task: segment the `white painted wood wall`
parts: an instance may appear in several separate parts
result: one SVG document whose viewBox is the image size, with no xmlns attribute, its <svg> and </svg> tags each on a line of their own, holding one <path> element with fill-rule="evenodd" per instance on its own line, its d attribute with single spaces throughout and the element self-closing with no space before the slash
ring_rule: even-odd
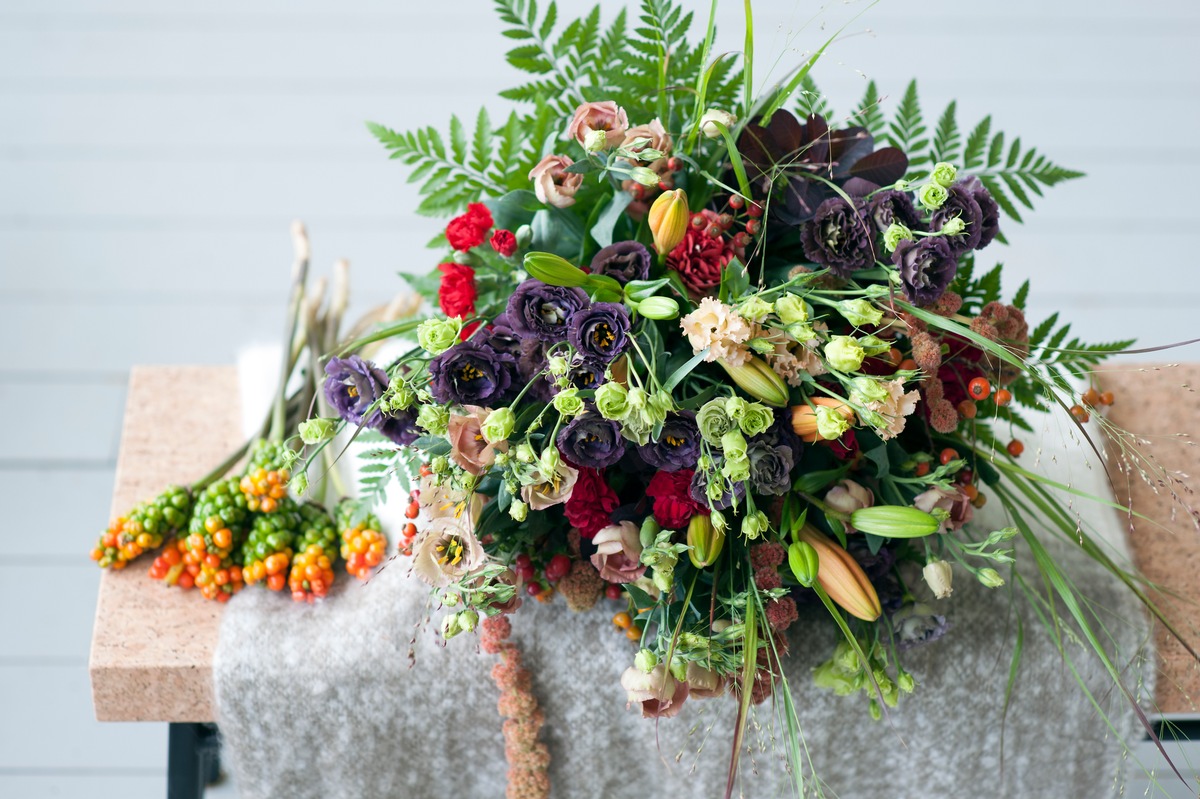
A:
<svg viewBox="0 0 1200 799">
<path fill-rule="evenodd" d="M 290 256 L 287 223 L 298 216 L 308 223 L 317 264 L 351 258 L 359 306 L 399 289 L 396 271 L 425 271 L 435 261 L 423 245 L 438 224 L 412 215 L 416 193 L 362 126 L 368 118 L 397 128 L 446 123 L 451 110 L 470 117 L 482 101 L 498 116 L 496 92 L 514 81 L 490 1 L 264 0 L 2 0 L 0 11 L 0 500 L 9 513 L 0 535 L 0 796 L 162 796 L 166 730 L 155 725 L 99 725 L 92 721 L 85 664 L 96 578 L 85 551 L 106 519 L 126 371 L 138 362 L 230 363 L 239 345 L 276 336 Z M 998 127 L 1090 176 L 1052 191 L 1024 226 L 1007 225 L 1011 247 L 988 250 L 1006 262 L 1010 289 L 1033 277 L 1032 313 L 1064 312 L 1086 338 L 1106 340 L 1133 333 L 1150 345 L 1199 336 L 1200 270 L 1193 255 L 1200 162 L 1200 4 L 1174 0 L 1155 2 L 886 0 L 865 14 L 815 71 L 836 109 L 850 109 L 870 76 L 894 99 L 916 75 L 929 113 L 958 97 L 961 122 L 992 113 Z M 759 76 L 780 53 L 789 65 L 867 3 L 757 1 Z M 723 0 L 721 48 L 739 49 L 741 3 Z M 563 14 L 587 7 L 581 0 L 562 0 Z M 1197 358 L 1195 346 L 1166 358 Z"/>
</svg>

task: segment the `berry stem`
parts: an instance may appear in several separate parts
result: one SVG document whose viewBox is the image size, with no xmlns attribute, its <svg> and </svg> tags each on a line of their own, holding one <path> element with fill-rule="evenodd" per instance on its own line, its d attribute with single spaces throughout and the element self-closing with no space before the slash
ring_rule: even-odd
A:
<svg viewBox="0 0 1200 799">
<path fill-rule="evenodd" d="M 296 256 L 293 268 L 289 308 L 285 324 L 285 331 L 279 383 L 275 398 L 274 413 L 269 434 L 269 441 L 282 442 L 286 423 L 286 386 L 294 365 L 292 356 L 293 346 L 300 320 L 306 279 L 308 270 L 310 249 L 306 232 L 302 223 L 295 221 L 292 226 L 293 239 Z"/>
</svg>

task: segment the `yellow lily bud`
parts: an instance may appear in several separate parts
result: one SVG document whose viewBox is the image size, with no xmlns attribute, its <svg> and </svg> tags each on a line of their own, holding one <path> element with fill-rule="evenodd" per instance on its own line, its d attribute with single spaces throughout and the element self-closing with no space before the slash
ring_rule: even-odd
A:
<svg viewBox="0 0 1200 799">
<path fill-rule="evenodd" d="M 868 508 L 861 508 L 851 513 L 850 524 L 858 531 L 889 538 L 916 538 L 928 536 L 938 532 L 942 525 L 936 517 L 917 508 L 904 506 L 875 506 Z"/>
<path fill-rule="evenodd" d="M 550 285 L 569 287 L 579 287 L 585 285 L 588 281 L 588 275 L 565 259 L 555 254 L 543 252 L 532 252 L 525 255 L 524 260 L 524 269 L 530 276 Z"/>
<path fill-rule="evenodd" d="M 784 407 L 788 399 L 788 389 L 786 384 L 770 367 L 765 361 L 753 355 L 743 366 L 732 366 L 722 360 L 717 361 L 738 387 L 756 399 L 772 407 Z"/>
<path fill-rule="evenodd" d="M 850 554 L 835 542 L 810 525 L 806 524 L 798 532 L 798 539 L 810 545 L 816 550 L 818 557 L 817 581 L 833 601 L 855 617 L 872 622 L 882 614 L 881 604 L 875 589 L 863 570 Z"/>
<path fill-rule="evenodd" d="M 652 233 L 656 250 L 662 255 L 670 253 L 684 238 L 690 218 L 690 214 L 687 196 L 681 188 L 661 193 L 650 207 L 647 218 L 649 227 Z"/>
<path fill-rule="evenodd" d="M 725 538 L 725 534 L 714 527 L 710 518 L 707 514 L 696 514 L 689 522 L 686 539 L 689 547 L 689 559 L 696 568 L 702 569 L 712 564 L 722 551 Z"/>
<path fill-rule="evenodd" d="M 792 424 L 794 432 L 804 441 L 810 443 L 816 441 L 820 436 L 818 429 L 818 421 L 815 408 L 808 405 L 792 406 Z M 813 406 L 823 406 L 831 408 L 843 416 L 849 422 L 853 422 L 855 414 L 851 406 L 841 400 L 828 397 L 817 397 L 810 400 Z"/>
</svg>

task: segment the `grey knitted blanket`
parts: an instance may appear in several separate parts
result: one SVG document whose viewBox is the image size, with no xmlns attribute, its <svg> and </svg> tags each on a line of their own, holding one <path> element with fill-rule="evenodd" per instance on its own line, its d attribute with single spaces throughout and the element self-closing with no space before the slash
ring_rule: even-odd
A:
<svg viewBox="0 0 1200 799">
<path fill-rule="evenodd" d="M 491 667 L 496 659 L 480 652 L 472 635 L 441 643 L 429 622 L 426 586 L 407 574 L 407 560 L 396 559 L 364 585 L 342 576 L 326 601 L 310 607 L 260 589 L 239 593 L 224 614 L 215 665 L 216 695 L 226 757 L 243 797 L 396 797 L 407 799 L 504 796 L 506 767 Z M 1065 660 L 1024 598 L 983 588 L 959 572 L 953 596 L 936 604 L 954 625 L 946 638 L 909 653 L 905 663 L 919 684 L 882 722 L 871 722 L 864 697 L 837 697 L 812 685 L 811 668 L 828 657 L 837 639 L 831 623 L 814 607 L 789 632 L 792 653 L 785 664 L 809 755 L 828 797 L 1099 797 L 1116 795 L 1122 785 L 1123 743 L 1141 733 L 1133 712 L 1085 644 L 1068 642 Z M 551 750 L 552 796 L 568 798 L 715 797 L 723 794 L 735 710 L 732 698 L 690 701 L 680 716 L 655 722 L 627 709 L 619 678 L 637 650 L 612 628 L 605 608 L 574 615 L 562 603 L 526 603 L 512 623 L 547 721 L 541 737 Z M 1148 625 L 1135 599 L 1077 548 L 1047 531 L 1046 545 L 1085 595 L 1106 612 L 1107 641 L 1131 688 L 1149 696 Z M 797 794 L 785 762 L 781 714 L 768 700 L 752 718 L 736 796 L 785 797 Z M 1063 456 L 1062 443 L 1036 467 L 1094 493 L 1106 493 L 1100 474 Z M 1127 558 L 1119 520 L 1112 510 L 1077 500 L 1084 523 L 1110 541 L 1117 559 Z M 1018 625 L 1024 630 L 1024 651 L 1011 705 L 1004 713 L 1004 694 Z M 997 501 L 976 516 L 978 526 L 1004 526 Z M 1113 723 L 1108 727 L 1076 683 L 1071 665 Z"/>
</svg>

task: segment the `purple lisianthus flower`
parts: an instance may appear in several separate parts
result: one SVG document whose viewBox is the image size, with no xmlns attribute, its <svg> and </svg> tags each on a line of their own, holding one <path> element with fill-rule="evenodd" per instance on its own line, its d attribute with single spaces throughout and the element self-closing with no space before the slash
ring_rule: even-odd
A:
<svg viewBox="0 0 1200 799">
<path fill-rule="evenodd" d="M 942 206 L 933 212 L 930 218 L 930 230 L 934 232 L 940 231 L 949 219 L 959 218 L 964 225 L 962 232 L 955 235 L 949 235 L 942 237 L 949 242 L 952 252 L 956 257 L 976 248 L 981 240 L 982 231 L 983 213 L 980 206 L 969 189 L 961 181 L 948 189 L 948 197 Z"/>
<path fill-rule="evenodd" d="M 355 354 L 347 358 L 333 358 L 326 364 L 325 371 L 327 375 L 324 385 L 325 396 L 330 406 L 346 421 L 355 425 L 375 426 L 381 414 L 377 408 L 372 411 L 371 407 L 377 403 L 389 384 L 389 380 L 384 370 Z"/>
<path fill-rule="evenodd" d="M 394 443 L 400 446 L 409 446 L 423 434 L 422 429 L 416 425 L 416 415 L 409 408 L 390 413 L 381 415 L 377 428 L 380 433 Z"/>
<path fill-rule="evenodd" d="M 625 306 L 617 303 L 597 302 L 574 313 L 569 320 L 568 340 L 574 348 L 586 358 L 607 364 L 621 355 L 628 346 L 630 325 L 629 313 Z"/>
<path fill-rule="evenodd" d="M 746 494 L 746 483 L 743 481 L 733 482 L 731 491 L 727 481 L 721 496 L 710 501 L 707 491 L 708 484 L 707 473 L 703 470 L 697 470 L 693 476 L 689 490 L 691 498 L 697 503 L 720 511 L 724 511 L 743 501 Z"/>
<path fill-rule="evenodd" d="M 999 232 L 999 216 L 1000 210 L 996 201 L 977 177 L 971 176 L 962 181 L 958 184 L 968 191 L 979 206 L 982 214 L 982 219 L 979 227 L 981 236 L 975 249 L 982 249 L 992 242 Z"/>
<path fill-rule="evenodd" d="M 600 469 L 615 465 L 625 453 L 625 443 L 618 423 L 605 419 L 597 413 L 589 411 L 577 416 L 559 432 L 557 446 L 562 456 L 573 466 Z"/>
<path fill-rule="evenodd" d="M 873 227 L 866 220 L 859 205 L 852 205 L 840 197 L 833 197 L 821 203 L 812 219 L 804 224 L 801 233 L 801 240 L 806 257 L 813 262 L 827 267 L 838 276 L 847 277 L 857 270 L 869 268 L 874 264 L 875 256 L 873 244 L 875 236 Z"/>
<path fill-rule="evenodd" d="M 786 447 L 775 447 L 761 441 L 754 441 L 747 446 L 747 454 L 750 465 L 750 475 L 749 480 L 751 487 L 756 493 L 766 496 L 782 496 L 791 490 L 791 472 L 794 466 L 792 451 Z"/>
<path fill-rule="evenodd" d="M 751 439 L 751 443 L 762 442 L 773 447 L 783 447 L 791 451 L 793 463 L 798 463 L 803 450 L 803 442 L 794 431 L 791 420 L 792 412 L 790 408 L 777 409 L 774 414 L 774 422 L 767 430 Z"/>
<path fill-rule="evenodd" d="M 531 384 L 526 396 L 539 402 L 548 403 L 554 395 L 553 383 L 548 380 L 551 376 L 543 373 L 547 366 L 546 345 L 538 339 L 528 338 L 521 341 L 517 358 L 517 371 L 522 381 Z"/>
<path fill-rule="evenodd" d="M 581 390 L 594 389 L 600 386 L 605 380 L 605 365 L 583 358 L 576 358 L 572 362 L 567 375 L 570 383 L 573 387 Z"/>
<path fill-rule="evenodd" d="M 473 338 L 481 343 L 485 343 L 496 351 L 510 354 L 515 357 L 520 354 L 522 338 L 514 331 L 507 313 L 497 316 L 489 328 L 477 332 Z"/>
<path fill-rule="evenodd" d="M 505 315 L 513 332 L 522 337 L 533 336 L 548 344 L 566 339 L 569 319 L 575 312 L 588 305 L 588 295 L 581 288 L 553 286 L 533 278 L 529 278 L 521 283 L 509 298 Z"/>
<path fill-rule="evenodd" d="M 901 607 L 891 618 L 892 625 L 895 631 L 897 647 L 901 652 L 938 640 L 948 631 L 950 626 L 945 617 L 936 613 L 932 607 L 923 603 L 909 603 Z"/>
<path fill-rule="evenodd" d="M 957 261 L 944 237 L 927 237 L 917 241 L 909 240 L 900 241 L 891 259 L 899 271 L 905 294 L 910 301 L 919 306 L 929 305 L 937 301 L 945 292 L 954 278 L 958 267 Z"/>
<path fill-rule="evenodd" d="M 455 345 L 430 361 L 428 368 L 431 378 L 430 391 L 438 402 L 444 404 L 489 406 L 501 403 L 513 385 L 516 374 L 516 359 L 510 354 L 497 351 L 484 343 L 478 343 L 472 340 Z"/>
<path fill-rule="evenodd" d="M 674 472 L 684 469 L 695 469 L 700 453 L 700 435 L 695 420 L 695 414 L 691 411 L 682 411 L 677 413 L 669 413 L 664 423 L 658 440 L 639 445 L 638 452 L 642 459 L 648 464 L 666 472 Z"/>
<path fill-rule="evenodd" d="M 646 280 L 649 276 L 651 257 L 646 247 L 635 241 L 625 241 L 615 243 L 601 249 L 593 258 L 590 264 L 590 270 L 592 274 L 611 277 L 623 285 L 633 280 Z"/>
<path fill-rule="evenodd" d="M 920 229 L 922 225 L 920 215 L 917 211 L 908 193 L 890 189 L 876 193 L 868 202 L 866 215 L 877 231 L 883 233 L 894 223 L 901 224 L 912 230 Z"/>
</svg>

